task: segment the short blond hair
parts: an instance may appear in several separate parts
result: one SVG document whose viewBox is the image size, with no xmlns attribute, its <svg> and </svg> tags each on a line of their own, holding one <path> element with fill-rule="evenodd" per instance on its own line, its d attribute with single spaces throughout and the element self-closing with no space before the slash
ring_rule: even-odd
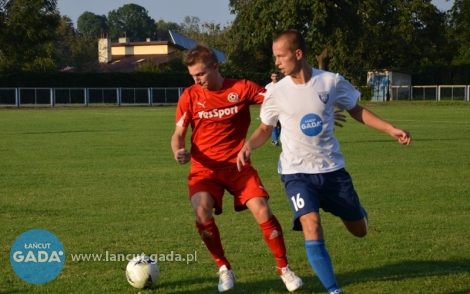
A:
<svg viewBox="0 0 470 294">
<path fill-rule="evenodd" d="M 305 40 L 302 35 L 298 31 L 291 29 L 290 30 L 286 30 L 282 32 L 274 39 L 273 43 L 274 43 L 282 39 L 286 39 L 288 42 L 290 50 L 293 51 L 300 49 L 303 54 L 303 56 L 306 56 L 306 44 Z"/>
<path fill-rule="evenodd" d="M 202 63 L 209 67 L 214 65 L 218 63 L 218 59 L 214 51 L 208 46 L 207 45 L 198 43 L 196 46 L 191 49 L 187 53 L 184 57 L 183 64 L 186 66 L 191 66 L 197 63 Z"/>
</svg>

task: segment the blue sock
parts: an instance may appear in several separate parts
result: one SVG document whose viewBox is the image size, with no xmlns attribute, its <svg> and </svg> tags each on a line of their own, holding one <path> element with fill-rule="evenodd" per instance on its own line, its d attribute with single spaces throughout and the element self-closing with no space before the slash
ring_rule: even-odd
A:
<svg viewBox="0 0 470 294">
<path fill-rule="evenodd" d="M 325 246 L 324 240 L 305 240 L 305 244 L 307 256 L 310 264 L 316 273 L 318 277 L 324 286 L 328 291 L 330 293 L 339 290 L 335 293 L 341 293 L 335 277 L 331 260 Z"/>
</svg>

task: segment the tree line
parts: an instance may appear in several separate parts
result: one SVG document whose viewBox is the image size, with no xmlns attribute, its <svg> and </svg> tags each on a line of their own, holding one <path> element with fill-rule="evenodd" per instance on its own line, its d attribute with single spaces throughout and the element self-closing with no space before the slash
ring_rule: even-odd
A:
<svg viewBox="0 0 470 294">
<path fill-rule="evenodd" d="M 170 29 L 190 38 L 207 44 L 224 52 L 228 60 L 222 70 L 238 75 L 249 72 L 256 73 L 268 73 L 275 68 L 271 50 L 272 39 L 280 32 L 286 29 L 298 29 L 306 38 L 308 60 L 319 68 L 341 73 L 355 84 L 365 84 L 365 70 L 382 68 L 410 71 L 431 66 L 457 66 L 470 64 L 470 0 L 455 0 L 450 11 L 440 11 L 428 0 L 364 0 L 360 1 L 340 0 L 230 0 L 229 5 L 230 12 L 235 15 L 234 21 L 223 25 L 210 22 L 202 22 L 196 16 L 186 16 L 181 24 L 152 19 L 144 7 L 134 4 L 128 4 L 111 11 L 106 15 L 98 15 L 88 11 L 79 16 L 76 27 L 68 16 L 60 14 L 57 8 L 57 0 L 0 0 L 0 73 L 23 72 L 54 72 L 71 65 L 77 72 L 93 72 L 98 69 L 97 42 L 99 37 L 108 36 L 114 42 L 125 35 L 132 41 L 144 41 L 148 38 L 159 39 Z M 169 72 L 185 72 L 180 59 L 158 67 L 143 65 L 140 71 Z"/>
</svg>

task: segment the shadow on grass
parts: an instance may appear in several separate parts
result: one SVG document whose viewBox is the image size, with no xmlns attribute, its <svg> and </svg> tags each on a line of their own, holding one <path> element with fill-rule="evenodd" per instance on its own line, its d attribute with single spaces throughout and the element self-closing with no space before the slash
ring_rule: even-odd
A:
<svg viewBox="0 0 470 294">
<path fill-rule="evenodd" d="M 463 273 L 470 273 L 470 259 L 458 261 L 406 261 L 375 268 L 367 269 L 355 272 L 337 274 L 337 279 L 341 287 L 352 286 L 355 284 L 375 282 L 398 281 L 409 279 L 431 277 L 442 277 L 454 274 Z M 217 278 L 212 277 L 183 280 L 178 282 L 158 283 L 148 292 L 163 293 L 219 293 L 217 289 Z M 235 288 L 229 293 L 288 293 L 280 279 L 272 279 L 253 282 L 245 282 L 239 278 L 236 283 Z M 313 275 L 309 277 L 302 277 L 304 284 L 302 288 L 294 293 L 322 293 L 326 292 L 317 277 Z M 444 294 L 466 294 L 470 293 L 470 288 L 457 291 L 447 292 L 438 292 Z M 202 288 L 196 285 L 210 285 Z M 462 280 L 458 285 L 465 284 Z"/>
<path fill-rule="evenodd" d="M 353 285 L 359 283 L 393 281 L 399 281 L 407 279 L 447 276 L 453 274 L 464 273 L 470 273 L 470 259 L 465 260 L 455 261 L 405 261 L 394 264 L 386 265 L 381 267 L 368 269 L 356 272 L 338 274 L 337 279 L 341 286 Z M 439 292 L 445 294 L 470 293 L 470 289 L 454 292 Z"/>
<path fill-rule="evenodd" d="M 207 279 L 203 278 L 198 278 L 181 281 L 176 285 L 173 283 L 157 283 L 150 293 L 182 293 L 186 294 L 201 293 L 219 293 L 217 286 L 218 278 Z M 277 293 L 289 293 L 285 287 L 281 279 L 266 279 L 254 282 L 245 282 L 242 280 L 237 280 L 234 288 L 226 293 L 268 293 L 272 294 Z M 320 292 L 324 290 L 319 281 L 313 279 L 317 277 L 303 279 L 304 287 L 294 292 L 299 294 L 312 293 L 313 290 Z M 210 285 L 205 287 L 194 286 L 200 284 Z M 309 286 L 305 285 L 307 281 L 311 285 Z M 141 292 L 141 294 L 145 294 L 147 292 Z"/>
</svg>

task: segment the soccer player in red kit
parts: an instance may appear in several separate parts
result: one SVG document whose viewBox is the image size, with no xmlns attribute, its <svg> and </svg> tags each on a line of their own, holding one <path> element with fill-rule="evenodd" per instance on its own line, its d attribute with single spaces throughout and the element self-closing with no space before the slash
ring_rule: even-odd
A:
<svg viewBox="0 0 470 294">
<path fill-rule="evenodd" d="M 235 211 L 250 210 L 261 229 L 265 240 L 276 260 L 278 272 L 289 291 L 294 291 L 302 286 L 302 280 L 289 268 L 281 225 L 273 214 L 268 204 L 268 195 L 255 169 L 248 162 L 239 173 L 236 165 L 238 153 L 243 146 L 251 120 L 249 106 L 253 104 L 262 104 L 266 89 L 250 81 L 224 78 L 220 75 L 217 57 L 210 47 L 199 44 L 188 52 L 184 59 L 184 63 L 188 68 L 189 73 L 196 83 L 185 90 L 179 100 L 176 112 L 176 127 L 171 142 L 174 158 L 181 164 L 192 163 L 188 177 L 189 197 L 195 214 L 197 230 L 219 269 L 219 291 L 223 292 L 234 288 L 235 277 L 230 263 L 225 256 L 218 228 L 213 217 L 213 208 L 216 215 L 222 214 L 222 199 L 226 189 L 233 197 Z M 189 126 L 192 130 L 190 152 L 186 148 L 185 139 Z"/>
</svg>

